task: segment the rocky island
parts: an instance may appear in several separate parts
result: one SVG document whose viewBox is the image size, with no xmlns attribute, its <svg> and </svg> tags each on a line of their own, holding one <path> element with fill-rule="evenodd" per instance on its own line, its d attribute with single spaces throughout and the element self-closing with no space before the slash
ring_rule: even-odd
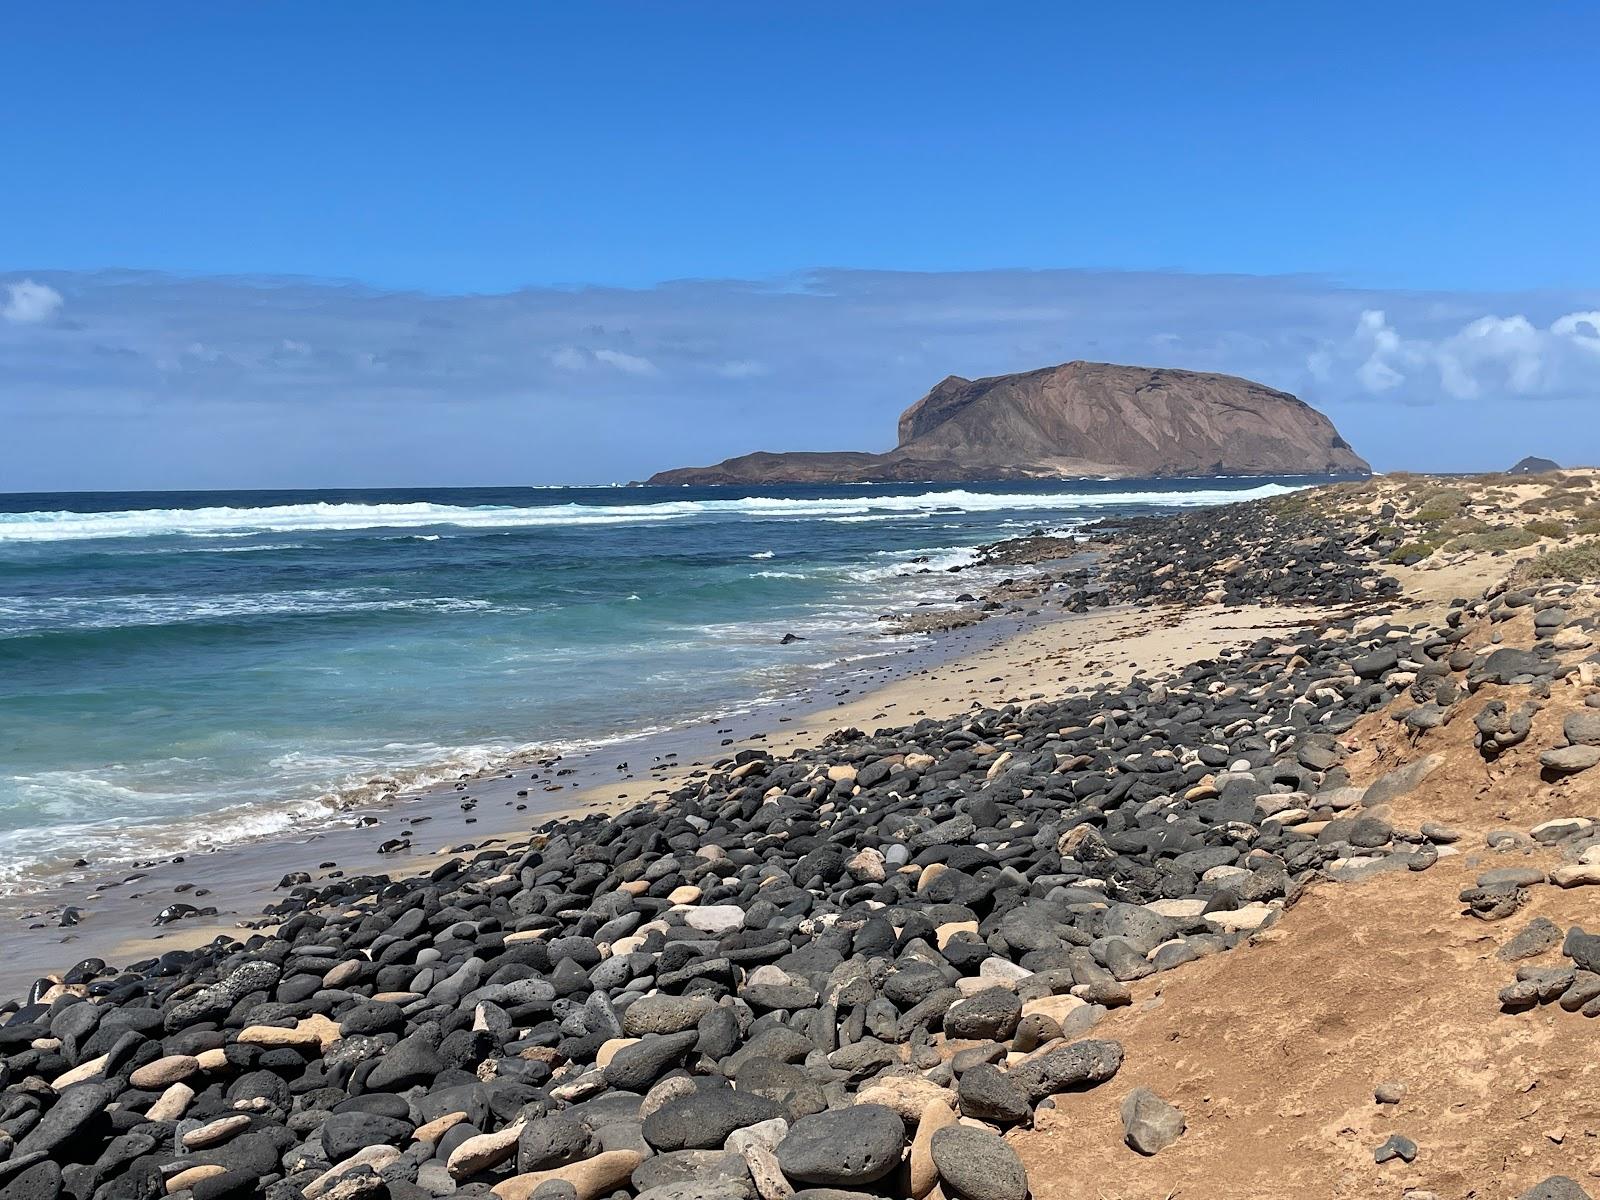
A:
<svg viewBox="0 0 1600 1200">
<path fill-rule="evenodd" d="M 983 480 L 1074 477 L 1139 477 L 1260 474 L 1365 474 L 1370 470 L 1324 415 L 1293 395 L 1242 378 L 1212 373 L 1075 361 L 1058 366 L 976 380 L 948 376 L 900 416 L 897 447 L 888 452 L 756 452 L 713 465 L 659 471 L 647 481 L 656 485 L 886 482 L 916 480 Z"/>
</svg>

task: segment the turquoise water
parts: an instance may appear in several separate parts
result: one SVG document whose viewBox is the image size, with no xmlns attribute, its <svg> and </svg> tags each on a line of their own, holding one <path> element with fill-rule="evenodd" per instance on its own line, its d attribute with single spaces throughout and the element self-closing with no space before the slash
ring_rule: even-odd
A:
<svg viewBox="0 0 1600 1200">
<path fill-rule="evenodd" d="M 575 749 L 773 700 L 845 658 L 864 663 L 915 643 L 878 635 L 879 613 L 919 598 L 945 602 L 982 581 L 945 568 L 970 560 L 972 546 L 1040 526 L 1070 528 L 1098 517 L 1275 493 L 1304 479 L 769 488 L 764 490 L 636 488 L 0 495 L 0 889 L 23 890 L 79 855 L 103 863 L 257 837 L 334 818 L 351 802 L 493 766 L 528 752 Z"/>
</svg>

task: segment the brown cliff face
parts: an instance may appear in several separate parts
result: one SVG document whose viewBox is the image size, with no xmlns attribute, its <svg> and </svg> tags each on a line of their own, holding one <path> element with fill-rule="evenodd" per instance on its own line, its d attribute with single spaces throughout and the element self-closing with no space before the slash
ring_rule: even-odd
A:
<svg viewBox="0 0 1600 1200">
<path fill-rule="evenodd" d="M 898 446 L 887 454 L 756 454 L 730 460 L 711 468 L 689 468 L 657 474 L 650 483 L 850 482 L 919 479 L 964 480 L 1104 475 L 1137 476 L 1228 474 L 1366 473 L 1370 468 L 1339 435 L 1327 418 L 1294 396 L 1234 376 L 1167 369 L 1075 362 L 1051 368 L 972 381 L 951 376 L 901 414 Z"/>
<path fill-rule="evenodd" d="M 1366 472 L 1369 466 L 1341 439 L 1329 420 L 1296 397 L 1234 376 L 1176 370 L 1075 362 L 1053 368 L 968 382 L 954 377 L 944 380 L 900 417 L 898 455 L 922 459 L 948 458 L 972 465 L 1033 465 L 1049 473 L 1091 473 L 1103 465 L 1134 474 Z"/>
</svg>

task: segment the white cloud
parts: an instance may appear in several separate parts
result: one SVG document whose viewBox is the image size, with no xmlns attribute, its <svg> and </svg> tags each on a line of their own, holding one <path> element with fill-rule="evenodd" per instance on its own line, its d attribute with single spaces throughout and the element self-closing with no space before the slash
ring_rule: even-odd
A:
<svg viewBox="0 0 1600 1200">
<path fill-rule="evenodd" d="M 344 422 L 380 412 L 379 431 L 392 451 L 382 470 L 443 482 L 437 430 L 468 431 L 486 451 L 447 481 L 525 477 L 524 434 L 563 437 L 572 450 L 540 468 L 548 479 L 636 478 L 657 469 L 762 449 L 886 448 L 899 412 L 947 374 L 976 378 L 1081 358 L 1239 374 L 1296 394 L 1327 413 L 1357 450 L 1381 467 L 1503 468 L 1504 452 L 1549 449 L 1522 440 L 1559 430 L 1561 462 L 1600 460 L 1600 289 L 1501 294 L 1350 289 L 1323 279 L 1069 270 L 930 273 L 831 270 L 767 281 L 704 281 L 651 288 L 531 288 L 495 296 L 405 293 L 303 280 L 212 279 L 129 272 L 51 274 L 72 304 L 46 326 L 14 326 L 15 315 L 52 308 L 35 279 L 0 275 L 0 428 L 35 430 L 2 467 L 9 487 L 174 486 L 232 451 L 208 431 L 216 414 L 279 414 L 283 436 L 253 438 L 243 452 L 262 483 L 326 482 L 333 459 L 301 471 L 308 428 L 320 429 L 332 454 L 350 442 Z M 72 455 L 64 455 L 48 421 L 80 417 Z M 1506 400 L 1538 407 L 1505 429 Z M 145 455 L 128 454 L 128 430 L 147 438 Z M 48 326 L 51 337 L 17 335 Z"/>
<path fill-rule="evenodd" d="M 63 305 L 63 298 L 55 289 L 27 278 L 21 281 L 5 285 L 7 296 L 5 303 L 0 305 L 0 318 L 12 323 L 27 324 L 44 322 L 53 316 Z"/>
<path fill-rule="evenodd" d="M 1504 395 L 1531 397 L 1564 394 L 1592 388 L 1592 356 L 1600 355 L 1600 312 L 1571 312 L 1542 329 L 1522 314 L 1510 316 L 1484 315 L 1436 337 L 1403 336 L 1382 310 L 1363 310 L 1346 344 L 1340 349 L 1321 348 L 1307 357 L 1307 370 L 1319 381 L 1336 381 L 1338 361 L 1349 363 L 1355 381 L 1369 394 L 1379 395 L 1404 387 L 1430 398 L 1436 389 L 1455 401 Z"/>
<path fill-rule="evenodd" d="M 1600 355 L 1600 311 L 1571 312 L 1551 324 L 1551 333 L 1571 340 L 1575 348 Z"/>
<path fill-rule="evenodd" d="M 652 376 L 660 373 L 655 364 L 648 358 L 608 349 L 602 349 L 592 352 L 595 359 L 628 374 L 643 376 Z"/>
</svg>

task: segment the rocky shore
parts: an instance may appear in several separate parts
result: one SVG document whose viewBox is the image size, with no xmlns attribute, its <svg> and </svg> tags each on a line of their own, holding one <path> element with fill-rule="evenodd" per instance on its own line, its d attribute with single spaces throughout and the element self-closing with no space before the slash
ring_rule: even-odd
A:
<svg viewBox="0 0 1600 1200">
<path fill-rule="evenodd" d="M 1177 1041 L 1199 1013 L 1162 1002 L 1166 984 L 1289 946 L 1299 905 L 1330 890 L 1410 896 L 1417 878 L 1451 880 L 1444 919 L 1506 935 L 1480 990 L 1483 1021 L 1529 1020 L 1555 1006 L 1567 1038 L 1600 996 L 1600 936 L 1524 911 L 1600 880 L 1600 659 L 1593 647 L 1600 606 L 1579 542 L 1565 547 L 1543 532 L 1513 551 L 1488 536 L 1526 500 L 1497 481 L 1465 494 L 1447 520 L 1477 521 L 1484 548 L 1450 547 L 1436 519 L 1438 485 L 1375 481 L 1104 530 L 1097 564 L 1055 567 L 1030 598 L 1075 612 L 1124 603 L 1196 608 L 1270 601 L 1299 611 L 1303 625 L 1164 672 L 1041 688 L 1040 698 L 868 731 L 849 727 L 792 754 L 747 747 L 628 811 L 546 822 L 510 843 L 450 856 L 424 873 L 285 879 L 265 930 L 123 966 L 90 959 L 37 983 L 0 1015 L 0 1200 L 496 1197 L 500 1200 L 854 1200 L 864 1196 L 988 1200 L 1107 1195 L 1099 1183 L 1169 1169 L 1211 1195 L 1584 1197 L 1593 1132 L 1531 1124 L 1493 1176 L 1438 1194 L 1431 1181 L 1462 1178 L 1460 1142 L 1406 1121 L 1408 1086 L 1380 1056 L 1368 1061 L 1368 1109 L 1394 1115 L 1390 1128 L 1303 1185 L 1285 1146 L 1234 1148 L 1186 1079 L 1216 1064 L 1152 1072 L 1151 1023 Z M 1472 591 L 1430 608 L 1411 587 L 1430 570 L 1471 568 Z M 1063 546 L 995 547 L 988 560 L 1056 562 Z M 1593 477 L 1567 476 L 1536 486 L 1581 507 Z M 1580 1114 L 1595 1085 L 1583 1076 L 1564 1110 Z M 1213 1003 L 1249 1006 L 1250 997 L 1219 991 Z M 1533 797 L 1545 817 L 1514 825 Z"/>
</svg>

